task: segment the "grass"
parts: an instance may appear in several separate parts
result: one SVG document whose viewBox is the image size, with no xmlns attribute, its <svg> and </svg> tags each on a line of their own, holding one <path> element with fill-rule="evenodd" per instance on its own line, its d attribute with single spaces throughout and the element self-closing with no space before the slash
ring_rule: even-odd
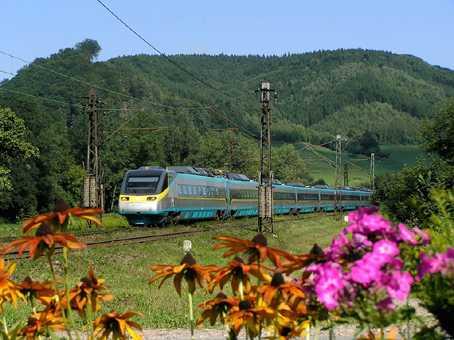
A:
<svg viewBox="0 0 454 340">
<path fill-rule="evenodd" d="M 125 218 L 120 215 L 116 214 L 104 214 L 102 220 L 103 228 L 102 232 L 109 233 L 117 231 L 125 228 L 128 224 Z M 20 224 L 0 223 L 0 239 L 3 238 L 17 237 L 17 236 L 21 235 L 21 231 Z M 88 233 L 92 231 L 95 232 L 97 231 L 95 226 L 91 227 L 87 226 L 86 221 L 82 220 L 75 219 L 71 219 L 71 227 L 70 225 L 71 232 L 77 235 L 81 233 Z"/>
<path fill-rule="evenodd" d="M 144 314 L 140 321 L 144 328 L 178 328 L 187 326 L 187 310 L 186 299 L 178 297 L 170 280 L 159 290 L 156 285 L 150 286 L 147 281 L 152 274 L 149 269 L 150 264 L 178 264 L 183 254 L 182 247 L 184 238 L 178 238 L 148 243 L 129 245 L 118 245 L 110 247 L 87 249 L 83 251 L 71 253 L 70 281 L 75 284 L 80 277 L 86 275 L 89 266 L 93 265 L 97 274 L 105 279 L 115 297 L 113 301 L 108 303 L 104 307 L 105 312 L 114 309 L 119 311 L 134 310 Z M 321 216 L 313 219 L 303 220 L 290 220 L 276 224 L 278 238 L 268 237 L 270 245 L 294 252 L 307 252 L 315 242 L 324 247 L 329 243 L 331 239 L 342 227 L 342 223 L 331 216 Z M 198 262 L 204 264 L 226 264 L 222 256 L 222 252 L 211 250 L 214 243 L 212 238 L 217 235 L 230 235 L 250 239 L 256 234 L 251 228 L 240 228 L 229 223 L 229 227 L 221 228 L 210 227 L 203 224 L 206 228 L 206 232 L 190 236 L 193 246 L 193 253 Z M 22 279 L 28 275 L 35 279 L 43 280 L 49 277 L 48 267 L 44 259 L 39 259 L 35 261 L 25 260 L 17 262 L 16 279 Z M 7 308 L 6 315 L 9 322 L 20 319 L 24 320 L 26 311 L 22 308 L 16 309 Z M 208 297 L 199 289 L 194 301 L 197 304 Z M 55 256 L 55 264 L 58 271 L 62 272 L 62 260 L 61 256 Z M 171 232 L 182 227 L 177 226 L 159 230 L 157 232 Z M 242 219 L 236 222 L 242 224 L 254 223 L 255 219 Z M 136 229 L 133 234 L 150 233 L 147 229 Z M 114 231 L 111 236 L 119 237 L 125 234 L 120 231 Z M 183 228 L 195 228 L 190 225 Z"/>
<path fill-rule="evenodd" d="M 396 172 L 405 166 L 410 166 L 416 163 L 418 159 L 424 160 L 424 153 L 421 147 L 416 145 L 385 145 L 380 147 L 383 152 L 389 153 L 389 157 L 384 159 L 375 159 L 375 174 L 378 176 L 391 172 Z M 309 173 L 314 179 L 323 179 L 330 185 L 334 185 L 335 175 L 334 167 L 329 165 L 329 161 L 322 158 L 324 157 L 335 163 L 335 151 L 322 147 L 313 147 L 318 155 L 307 149 L 301 150 L 303 158 L 306 162 Z M 362 155 L 358 155 L 343 153 L 344 160 L 348 161 L 349 171 L 349 184 L 353 186 L 369 184 L 369 173 L 370 161 L 368 157 Z"/>
</svg>

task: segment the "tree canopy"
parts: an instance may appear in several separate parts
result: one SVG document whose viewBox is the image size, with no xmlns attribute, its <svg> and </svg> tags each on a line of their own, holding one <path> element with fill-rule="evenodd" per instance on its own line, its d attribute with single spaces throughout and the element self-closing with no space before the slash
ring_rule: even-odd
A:
<svg viewBox="0 0 454 340">
<path fill-rule="evenodd" d="M 9 176 L 11 171 L 10 167 L 12 162 L 22 161 L 38 155 L 38 149 L 31 144 L 28 140 L 27 131 L 24 122 L 24 120 L 16 116 L 14 112 L 8 108 L 4 108 L 0 107 L 0 153 L 2 156 L 0 159 L 0 193 L 4 193 L 12 189 L 12 187 Z"/>
</svg>

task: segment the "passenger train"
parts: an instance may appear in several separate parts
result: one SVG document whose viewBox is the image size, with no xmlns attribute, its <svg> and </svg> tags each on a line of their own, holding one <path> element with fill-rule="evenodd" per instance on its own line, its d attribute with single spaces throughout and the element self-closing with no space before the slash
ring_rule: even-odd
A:
<svg viewBox="0 0 454 340">
<path fill-rule="evenodd" d="M 163 225 L 172 221 L 209 219 L 231 217 L 256 216 L 258 212 L 258 183 L 241 174 L 227 174 L 223 176 L 215 176 L 203 169 L 191 167 L 170 167 L 165 169 L 157 167 L 142 167 L 138 169 L 127 171 L 124 177 L 119 198 L 119 212 L 126 217 L 130 225 Z M 273 209 L 275 214 L 294 214 L 319 211 L 350 210 L 370 204 L 372 192 L 367 190 L 345 189 L 335 189 L 327 187 L 311 187 L 295 184 L 287 184 L 273 183 Z"/>
</svg>

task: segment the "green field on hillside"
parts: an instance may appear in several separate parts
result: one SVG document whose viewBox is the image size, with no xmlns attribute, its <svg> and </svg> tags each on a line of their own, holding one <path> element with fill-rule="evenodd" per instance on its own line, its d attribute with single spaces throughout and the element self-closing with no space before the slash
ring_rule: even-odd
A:
<svg viewBox="0 0 454 340">
<path fill-rule="evenodd" d="M 424 161 L 425 154 L 421 147 L 416 145 L 385 145 L 381 147 L 382 151 L 389 154 L 389 157 L 381 159 L 376 158 L 375 163 L 375 175 L 379 176 L 389 172 L 394 172 L 399 171 L 402 167 L 414 165 L 418 160 Z M 305 147 L 299 147 L 308 170 L 309 174 L 315 179 L 323 179 L 330 185 L 334 185 L 335 170 L 332 165 L 335 161 L 335 151 L 322 147 L 316 147 L 312 150 Z M 369 184 L 369 174 L 370 160 L 366 156 L 343 153 L 344 161 L 348 162 L 349 174 L 349 185 L 354 186 Z"/>
<path fill-rule="evenodd" d="M 104 311 L 117 310 L 121 312 L 127 310 L 136 310 L 144 315 L 137 320 L 146 328 L 178 328 L 187 326 L 187 303 L 185 298 L 179 298 L 173 287 L 172 281 L 167 282 L 160 290 L 156 285 L 149 286 L 148 281 L 152 274 L 148 266 L 155 264 L 178 264 L 183 256 L 182 246 L 184 238 L 174 238 L 155 242 L 129 245 L 117 245 L 109 247 L 91 248 L 81 251 L 72 252 L 70 258 L 70 284 L 75 284 L 79 278 L 85 276 L 89 266 L 93 265 L 96 273 L 105 279 L 115 298 L 104 306 Z M 269 244 L 295 253 L 308 252 L 315 242 L 325 247 L 344 224 L 331 216 L 316 216 L 306 220 L 298 220 L 280 217 L 276 220 L 286 219 L 275 227 L 278 238 L 268 237 Z M 222 251 L 214 251 L 212 247 L 214 243 L 213 237 L 217 235 L 230 235 L 247 239 L 251 239 L 256 233 L 252 227 L 256 219 L 242 219 L 230 222 L 223 228 L 216 224 L 216 228 L 205 225 L 206 232 L 186 237 L 192 241 L 194 257 L 200 264 L 225 264 L 226 260 L 222 258 Z M 48 266 L 44 257 L 35 261 L 23 260 L 18 262 L 15 277 L 19 281 L 29 274 L 35 280 L 49 278 Z M 8 307 L 6 314 L 9 324 L 19 318 L 24 319 L 25 310 L 20 308 L 16 310 Z M 154 232 L 169 232 L 197 227 L 194 224 L 181 227 L 177 226 L 161 229 L 153 229 Z M 149 234 L 151 230 L 146 228 L 138 228 L 129 234 L 135 236 Z M 55 256 L 54 265 L 61 274 L 63 260 L 61 256 Z M 199 303 L 208 296 L 200 290 L 196 293 L 195 304 Z M 124 232 L 118 231 L 109 237 L 125 236 Z M 251 226 L 245 228 L 245 223 Z"/>
</svg>

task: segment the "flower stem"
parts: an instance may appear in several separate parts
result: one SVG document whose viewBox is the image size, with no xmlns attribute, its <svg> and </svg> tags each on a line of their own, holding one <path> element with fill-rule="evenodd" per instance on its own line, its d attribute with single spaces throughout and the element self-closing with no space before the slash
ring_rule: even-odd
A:
<svg viewBox="0 0 454 340">
<path fill-rule="evenodd" d="M 55 287 L 56 285 L 56 276 L 54 268 L 52 261 L 52 253 L 53 252 L 49 251 L 47 253 L 47 259 L 50 269 L 53 280 L 53 283 Z"/>
<path fill-rule="evenodd" d="M 9 331 L 7 326 L 6 317 L 4 314 L 3 319 L 3 324 L 5 335 L 9 337 Z"/>
<path fill-rule="evenodd" d="M 189 314 L 190 324 L 191 340 L 195 339 L 194 338 L 194 325 L 193 306 L 193 297 L 191 292 L 188 292 L 188 296 Z"/>
<path fill-rule="evenodd" d="M 64 318 L 68 326 L 68 328 L 67 333 L 69 338 L 72 339 L 72 335 L 70 329 L 71 329 L 73 324 L 72 319 L 72 314 L 70 296 L 69 292 L 68 273 L 68 250 L 67 248 L 63 248 L 64 268 L 64 284 L 65 294 L 67 306 L 67 317 L 65 317 L 63 312 L 63 314 Z M 77 338 L 79 338 L 78 334 L 76 331 Z"/>
</svg>

